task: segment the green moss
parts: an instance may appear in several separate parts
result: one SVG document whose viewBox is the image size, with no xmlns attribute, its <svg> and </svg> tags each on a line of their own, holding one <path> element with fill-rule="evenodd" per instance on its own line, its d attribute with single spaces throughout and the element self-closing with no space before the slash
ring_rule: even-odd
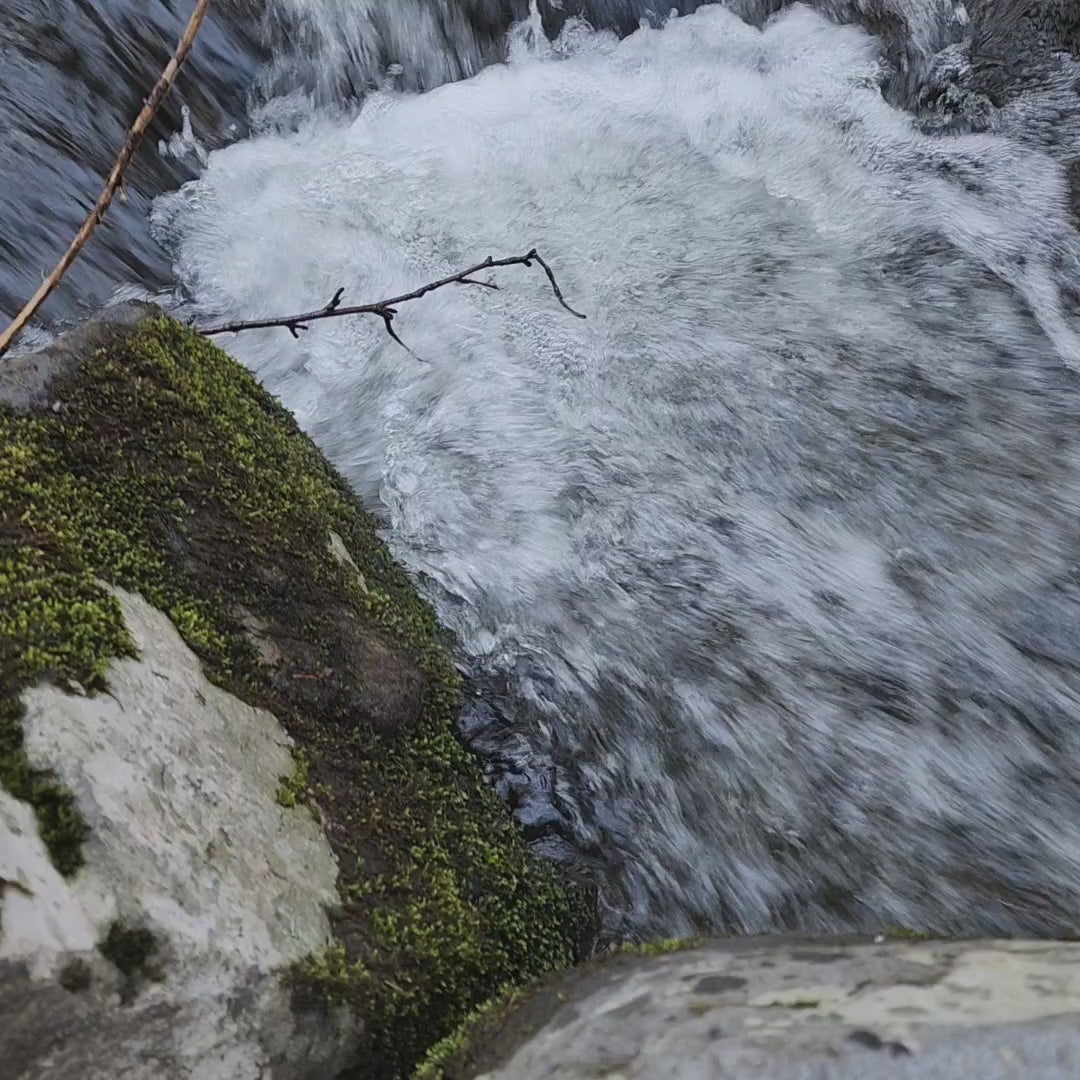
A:
<svg viewBox="0 0 1080 1080">
<path fill-rule="evenodd" d="M 638 944 L 630 943 L 625 943 L 618 946 L 612 951 L 621 955 L 658 956 L 700 947 L 706 942 L 704 937 L 690 937 L 688 938 L 666 938 Z"/>
<path fill-rule="evenodd" d="M 104 940 L 98 946 L 100 953 L 125 976 L 129 978 L 146 971 L 149 963 L 157 951 L 157 942 L 152 932 L 145 928 L 137 928 L 129 927 L 118 921 L 113 921 Z"/>
<path fill-rule="evenodd" d="M 925 941 L 932 940 L 935 935 L 928 931 L 909 928 L 901 925 L 890 925 L 883 930 L 886 938 L 894 940 L 919 941 Z"/>
<path fill-rule="evenodd" d="M 521 1001 L 526 993 L 525 989 L 506 986 L 485 1003 L 470 1012 L 454 1031 L 432 1046 L 414 1073 L 412 1080 L 442 1080 L 456 1072 L 456 1067 L 470 1052 L 471 1048 L 484 1042 L 485 1029 L 497 1023 L 503 1013 Z"/>
<path fill-rule="evenodd" d="M 295 759 L 295 765 L 292 775 L 280 777 L 280 784 L 277 794 L 277 800 L 280 805 L 287 808 L 291 808 L 307 800 L 310 776 L 310 762 L 304 754 L 296 754 Z"/>
<path fill-rule="evenodd" d="M 97 586 L 91 573 L 62 540 L 72 526 L 64 518 L 49 520 L 39 501 L 49 494 L 38 478 L 38 466 L 47 469 L 53 464 L 45 426 L 27 421 L 17 421 L 0 411 L 0 786 L 35 809 L 41 836 L 55 866 L 64 875 L 74 874 L 83 864 L 81 847 L 87 830 L 71 796 L 49 771 L 33 768 L 24 752 L 21 692 L 44 677 L 99 689 L 109 659 L 132 652 L 117 602 Z M 57 485 L 59 498 L 70 499 L 73 485 Z M 34 547 L 22 541 L 32 538 Z"/>
<path fill-rule="evenodd" d="M 554 1018 L 558 1011 L 591 979 L 603 973 L 634 967 L 634 958 L 652 958 L 699 947 L 706 939 L 694 937 L 660 939 L 643 943 L 622 943 L 605 949 L 574 969 L 536 978 L 524 984 L 507 984 L 481 1005 L 470 1012 L 453 1032 L 432 1046 L 413 1074 L 412 1080 L 453 1080 L 487 1073 Z"/>
<path fill-rule="evenodd" d="M 579 957 L 592 930 L 593 908 L 589 891 L 569 888 L 551 866 L 532 857 L 518 830 L 453 732 L 461 691 L 445 633 L 377 537 L 374 522 L 296 423 L 245 371 L 207 340 L 161 317 L 123 331 L 49 388 L 61 410 L 24 416 L 0 409 L 0 784 L 34 804 L 54 860 L 69 872 L 77 867 L 85 828 L 54 778 L 31 769 L 23 753 L 18 693 L 43 676 L 74 681 L 91 691 L 101 688 L 109 660 L 133 651 L 117 606 L 98 580 L 137 592 L 170 616 L 215 683 L 277 715 L 294 739 L 306 772 L 282 783 L 286 801 L 309 793 L 339 862 L 342 906 L 334 918 L 337 943 L 328 953 L 295 965 L 289 974 L 298 1007 L 347 1000 L 366 1020 L 355 1077 L 406 1076 L 425 1051 L 500 987 L 566 965 Z M 330 551 L 329 534 L 337 532 L 357 570 L 344 566 Z"/>
<path fill-rule="evenodd" d="M 154 934 L 147 928 L 129 926 L 120 921 L 114 921 L 110 926 L 106 936 L 98 945 L 98 950 L 118 971 L 122 977 L 119 990 L 121 1004 L 130 1004 L 137 997 L 141 987 L 148 981 L 162 981 L 164 975 L 159 964 L 158 942 Z"/>
</svg>

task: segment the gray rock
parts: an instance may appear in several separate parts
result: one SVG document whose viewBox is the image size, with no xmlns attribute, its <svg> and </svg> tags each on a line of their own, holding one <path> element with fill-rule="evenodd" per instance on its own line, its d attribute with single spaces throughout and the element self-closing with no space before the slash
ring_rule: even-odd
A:
<svg viewBox="0 0 1080 1080">
<path fill-rule="evenodd" d="M 277 798 L 281 777 L 294 769 L 289 738 L 276 718 L 213 686 L 169 619 L 137 596 L 114 589 L 140 656 L 112 662 L 108 694 L 91 697 L 43 684 L 24 694 L 26 751 L 34 766 L 53 769 L 76 795 L 93 834 L 86 844 L 87 865 L 74 879 L 61 878 L 44 849 L 31 808 L 0 789 L 0 1074 L 7 1080 L 106 1080 L 198 1077 L 202 1080 L 249 1080 L 327 1076 L 342 1065 L 357 1029 L 346 1013 L 296 1014 L 278 972 L 332 939 L 326 910 L 337 903 L 335 856 L 307 807 L 283 808 Z"/>
<path fill-rule="evenodd" d="M 50 397 L 49 388 L 54 379 L 75 370 L 81 357 L 111 341 L 116 327 L 134 327 L 159 309 L 134 300 L 103 309 L 94 317 L 50 342 L 46 347 L 30 352 L 17 353 L 0 360 L 0 401 L 19 412 L 53 407 L 57 412 L 63 405 Z"/>
<path fill-rule="evenodd" d="M 723 941 L 659 957 L 618 956 L 553 982 L 508 1014 L 469 1064 L 449 1067 L 444 1075 L 500 1080 L 593 1080 L 852 1080 L 1074 1080 L 1080 1073 L 1080 944 L 1036 941 L 862 942 L 778 938 Z"/>
</svg>

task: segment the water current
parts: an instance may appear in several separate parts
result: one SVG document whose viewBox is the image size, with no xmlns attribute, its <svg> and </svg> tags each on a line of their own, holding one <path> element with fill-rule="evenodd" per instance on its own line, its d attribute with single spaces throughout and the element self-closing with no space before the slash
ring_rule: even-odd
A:
<svg viewBox="0 0 1080 1080">
<path fill-rule="evenodd" d="M 164 147 L 53 313 L 61 321 L 122 285 L 147 290 L 197 321 L 268 316 L 320 305 L 339 287 L 356 303 L 400 292 L 480 260 L 539 248 L 583 322 L 557 305 L 542 273 L 517 267 L 491 273 L 501 290 L 451 287 L 403 307 L 396 326 L 410 351 L 387 338 L 379 320 L 327 320 L 296 339 L 277 329 L 220 339 L 282 399 L 382 517 L 388 540 L 459 636 L 475 692 L 463 728 L 542 851 L 589 866 L 601 877 L 609 929 L 636 934 L 910 925 L 957 931 L 1058 931 L 1073 927 L 1080 907 L 1080 243 L 1074 212 L 1080 109 L 1077 20 L 1067 5 L 897 3 L 686 5 L 681 18 L 627 0 L 540 10 L 482 0 L 276 0 L 268 11 L 224 8 L 159 134 Z M 68 71 L 74 86 L 111 79 L 106 117 L 51 99 L 54 135 L 42 150 L 29 120 L 0 130 L 28 196 L 0 190 L 5 259 L 0 294 L 7 308 L 96 190 L 78 170 L 85 141 L 105 160 L 136 86 L 98 56 Z M 131 19 L 135 4 L 72 2 L 72 10 Z M 153 4 L 160 26 L 182 22 L 185 11 Z"/>
</svg>

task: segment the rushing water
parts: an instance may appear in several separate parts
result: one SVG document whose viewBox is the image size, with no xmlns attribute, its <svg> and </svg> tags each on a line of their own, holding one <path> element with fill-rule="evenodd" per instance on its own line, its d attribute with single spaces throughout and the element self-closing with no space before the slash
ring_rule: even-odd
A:
<svg viewBox="0 0 1080 1080">
<path fill-rule="evenodd" d="M 546 849 L 593 864 L 603 876 L 611 927 L 638 932 L 905 924 L 960 930 L 1062 930 L 1080 911 L 1080 322 L 1080 242 L 1070 212 L 1070 149 L 1080 113 L 1067 23 L 984 5 L 970 11 L 924 0 L 789 8 L 708 6 L 624 37 L 569 19 L 553 43 L 526 17 L 503 39 L 506 9 L 494 3 L 279 0 L 260 31 L 273 56 L 256 78 L 254 135 L 212 154 L 197 180 L 154 203 L 155 235 L 173 257 L 182 312 L 202 320 L 262 316 L 318 306 L 341 285 L 353 301 L 390 295 L 492 255 L 540 249 L 583 322 L 557 306 L 541 273 L 515 268 L 494 273 L 502 291 L 457 286 L 403 307 L 397 325 L 411 353 L 387 338 L 378 320 L 328 320 L 294 340 L 286 331 L 255 331 L 222 341 L 278 394 L 386 520 L 389 540 L 460 636 L 481 694 L 467 715 L 467 735 L 491 757 L 493 778 Z M 596 0 L 592 20 L 616 27 L 643 8 Z"/>
<path fill-rule="evenodd" d="M 470 75 L 502 56 L 510 22 L 528 13 L 527 0 L 213 0 L 195 49 L 147 135 L 149 147 L 172 140 L 171 153 L 140 153 L 127 173 L 126 198 L 114 201 L 106 228 L 97 233 L 41 312 L 44 326 L 66 323 L 92 313 L 120 286 L 155 290 L 171 283 L 170 257 L 148 234 L 147 219 L 151 198 L 196 175 L 200 153 L 247 134 L 250 110 L 272 103 L 258 114 L 263 121 L 289 124 L 314 106 L 348 111 L 369 91 L 390 82 L 402 89 L 421 90 Z M 169 57 L 193 6 L 193 0 L 2 0 L 0 10 L 0 315 L 13 316 L 51 268 L 95 201 L 135 114 Z M 649 0 L 588 0 L 586 10 L 600 24 L 630 29 L 649 7 Z M 548 30 L 555 32 L 577 0 L 545 9 Z M 179 138 L 188 112 L 197 140 Z M 693 10 L 700 0 L 682 0 L 682 10 Z"/>
<path fill-rule="evenodd" d="M 13 316 L 56 262 L 94 202 L 124 140 L 125 131 L 170 56 L 190 13 L 190 5 L 169 0 L 4 0 L 0 5 L 0 316 Z M 216 0 L 176 95 L 169 98 L 148 136 L 149 151 L 138 155 L 127 176 L 126 200 L 115 200 L 106 227 L 94 237 L 43 311 L 46 322 L 67 321 L 92 313 L 122 283 L 152 288 L 170 281 L 168 254 L 149 239 L 146 221 L 152 196 L 194 176 L 193 161 L 156 154 L 152 148 L 180 126 L 182 107 L 190 109 L 207 144 L 213 147 L 243 129 L 248 86 L 258 70 L 257 27 L 247 27 L 229 0 Z"/>
</svg>

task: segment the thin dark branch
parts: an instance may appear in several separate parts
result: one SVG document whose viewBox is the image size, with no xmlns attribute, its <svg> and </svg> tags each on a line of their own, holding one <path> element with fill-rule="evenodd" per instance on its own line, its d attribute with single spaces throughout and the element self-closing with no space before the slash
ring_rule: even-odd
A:
<svg viewBox="0 0 1080 1080">
<path fill-rule="evenodd" d="M 498 291 L 500 288 L 498 284 L 490 281 L 482 281 L 471 278 L 460 278 L 457 283 L 467 285 L 474 285 Z"/>
<path fill-rule="evenodd" d="M 377 312 L 384 320 L 385 328 L 389 336 L 408 352 L 412 353 L 412 350 L 408 348 L 399 336 L 393 326 L 393 319 L 397 312 L 395 308 L 384 306 L 380 306 Z"/>
<path fill-rule="evenodd" d="M 534 247 L 526 257 L 525 265 L 530 266 L 529 259 L 535 259 L 543 269 L 560 304 L 576 317 L 583 319 L 587 317 L 575 311 L 566 302 L 552 270 L 548 264 L 538 253 Z"/>
<path fill-rule="evenodd" d="M 411 353 L 392 325 L 400 304 L 423 297 L 428 293 L 452 284 L 473 285 L 498 290 L 499 286 L 493 282 L 473 279 L 472 275 L 486 269 L 515 265 L 531 266 L 535 261 L 543 268 L 558 302 L 575 317 L 585 319 L 585 315 L 576 311 L 567 304 L 551 269 L 534 248 L 524 255 L 497 259 L 491 257 L 460 272 L 422 286 L 410 292 L 374 303 L 349 306 L 341 306 L 344 288 L 339 288 L 324 307 L 308 312 L 273 318 L 231 322 L 198 330 L 204 337 L 261 328 L 285 327 L 295 338 L 313 322 L 330 318 L 364 314 L 373 314 L 382 318 L 388 336 Z"/>
</svg>

